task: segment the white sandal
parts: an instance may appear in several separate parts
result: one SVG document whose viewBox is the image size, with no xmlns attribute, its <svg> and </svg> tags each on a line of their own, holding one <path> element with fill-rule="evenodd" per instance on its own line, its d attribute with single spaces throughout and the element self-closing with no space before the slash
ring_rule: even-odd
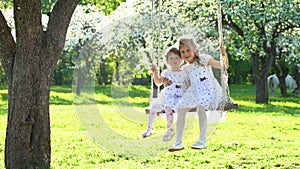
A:
<svg viewBox="0 0 300 169">
<path fill-rule="evenodd" d="M 173 131 L 167 131 L 163 137 L 163 141 L 165 141 L 166 142 L 171 140 L 175 134 L 175 132 Z"/>
<path fill-rule="evenodd" d="M 204 142 L 197 141 L 195 144 L 193 144 L 191 148 L 194 149 L 200 149 L 198 150 L 202 149 L 206 149 L 208 145 Z"/>
<path fill-rule="evenodd" d="M 148 129 L 142 134 L 142 138 L 145 138 L 150 136 L 154 134 L 154 130 L 152 129 Z"/>
<path fill-rule="evenodd" d="M 176 143 L 167 150 L 170 152 L 179 151 L 184 149 L 184 144 L 183 143 L 179 143 L 175 142 Z"/>
</svg>

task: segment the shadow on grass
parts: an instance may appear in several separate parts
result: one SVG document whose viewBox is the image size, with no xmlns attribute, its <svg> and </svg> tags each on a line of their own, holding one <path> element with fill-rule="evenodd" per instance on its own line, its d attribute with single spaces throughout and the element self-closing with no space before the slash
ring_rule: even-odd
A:
<svg viewBox="0 0 300 169">
<path fill-rule="evenodd" d="M 76 101 L 74 101 L 74 104 L 79 105 L 90 105 L 94 104 L 107 105 L 112 105 L 120 107 L 145 107 L 149 106 L 149 102 L 145 101 L 146 102 L 131 102 L 127 100 L 125 101 L 121 99 L 115 99 L 110 101 L 104 100 L 98 100 L 90 98 L 79 98 L 81 99 L 76 99 Z"/>
<path fill-rule="evenodd" d="M 299 108 L 293 108 L 289 106 L 281 106 L 266 104 L 264 104 L 260 106 L 262 107 L 256 107 L 243 105 L 239 105 L 237 112 L 242 113 L 262 113 L 283 114 L 287 114 L 295 116 L 299 116 L 300 115 L 300 111 Z"/>
<path fill-rule="evenodd" d="M 132 86 L 128 87 L 128 99 L 124 96 L 112 98 L 112 88 L 109 84 L 104 86 L 96 86 L 94 90 L 96 95 L 103 95 L 108 96 L 102 100 L 101 96 L 99 100 L 88 96 L 84 101 L 77 100 L 73 98 L 72 89 L 72 86 L 51 86 L 51 91 L 56 93 L 50 97 L 50 105 L 74 105 L 73 99 L 74 99 L 76 104 L 82 103 L 87 104 L 114 105 L 120 107 L 145 107 L 149 106 L 148 98 L 150 97 L 150 86 Z M 291 94 L 287 97 L 281 97 L 277 90 L 276 96 L 270 96 L 269 104 L 255 104 L 255 87 L 251 85 L 231 85 L 230 88 L 231 93 L 231 97 L 238 102 L 240 102 L 238 110 L 233 110 L 240 113 L 263 113 L 282 114 L 286 114 L 296 116 L 300 116 L 300 109 L 298 105 L 300 105 L 300 95 L 291 95 Z M 7 93 L 0 93 L 2 103 L 1 107 L 1 113 L 7 113 L 7 107 L 8 97 Z M 6 88 L 2 86 L 3 90 Z M 131 103 L 129 100 L 130 97 Z"/>
<path fill-rule="evenodd" d="M 73 104 L 73 100 L 69 100 L 61 98 L 58 96 L 51 96 L 50 99 L 50 104 L 53 105 L 72 105 Z"/>
</svg>

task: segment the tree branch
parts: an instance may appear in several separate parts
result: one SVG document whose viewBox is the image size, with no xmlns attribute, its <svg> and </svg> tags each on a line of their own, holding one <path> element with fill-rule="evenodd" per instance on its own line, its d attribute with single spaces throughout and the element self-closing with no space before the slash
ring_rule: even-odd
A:
<svg viewBox="0 0 300 169">
<path fill-rule="evenodd" d="M 270 57 L 263 62 L 261 63 L 263 63 L 263 67 L 265 68 L 263 73 L 267 74 L 269 73 L 265 71 L 269 71 L 275 59 L 276 51 L 276 44 L 277 46 L 276 42 L 271 42 L 271 46 L 269 51 L 270 51 L 269 55 Z"/>
<path fill-rule="evenodd" d="M 228 19 L 228 21 L 225 19 L 223 19 L 224 23 L 228 25 L 234 30 L 242 37 L 244 38 L 243 31 L 232 19 L 230 15 L 225 15 L 228 17 L 224 17 L 226 16 L 223 17 Z"/>
<path fill-rule="evenodd" d="M 49 16 L 48 28 L 45 34 L 45 42 L 47 43 L 48 51 L 46 52 L 50 52 L 50 56 L 52 61 L 51 65 L 54 67 L 63 48 L 65 43 L 66 35 L 69 24 L 74 11 L 76 7 L 79 2 L 79 0 L 58 0 Z"/>
<path fill-rule="evenodd" d="M 266 34 L 265 27 L 260 25 L 255 19 L 256 18 L 252 18 L 254 22 L 254 24 L 257 28 L 259 31 L 262 38 L 263 47 L 264 51 L 269 51 L 270 49 L 267 45 L 267 40 L 268 42 Z"/>
<path fill-rule="evenodd" d="M 11 33 L 11 29 L 7 24 L 7 22 L 2 12 L 0 10 L 0 59 L 3 66 L 7 74 L 7 77 L 10 78 L 12 74 L 12 70 L 15 53 L 16 44 Z"/>
<path fill-rule="evenodd" d="M 281 33 L 291 29 L 293 29 L 298 27 L 300 27 L 291 23 L 286 24 L 288 25 L 284 25 L 280 24 L 276 25 L 272 38 L 274 39 L 278 37 L 280 34 Z M 282 25 L 283 28 L 279 29 Z"/>
</svg>

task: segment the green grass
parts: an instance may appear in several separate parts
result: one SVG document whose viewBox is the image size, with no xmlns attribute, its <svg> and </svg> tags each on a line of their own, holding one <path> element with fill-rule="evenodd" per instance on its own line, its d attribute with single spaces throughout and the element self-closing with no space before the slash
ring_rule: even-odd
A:
<svg viewBox="0 0 300 169">
<path fill-rule="evenodd" d="M 121 98 L 127 91 L 122 90 L 112 94 L 110 86 L 96 86 L 95 95 L 84 93 L 82 97 L 74 99 L 81 99 L 76 106 L 73 102 L 72 87 L 52 86 L 50 96 L 52 159 L 51 168 L 60 169 L 76 168 L 80 169 L 89 168 L 137 168 L 214 168 L 300 168 L 300 100 L 300 96 L 291 95 L 287 98 L 281 98 L 278 90 L 275 96 L 270 96 L 270 101 L 268 105 L 262 104 L 255 104 L 255 90 L 253 86 L 246 85 L 230 86 L 231 96 L 239 105 L 239 110 L 227 112 L 227 119 L 223 122 L 218 124 L 214 132 L 210 134 L 208 139 L 209 147 L 201 151 L 191 150 L 190 146 L 197 140 L 198 134 L 197 121 L 190 121 L 190 130 L 187 130 L 184 138 L 185 148 L 182 152 L 168 153 L 167 149 L 174 141 L 163 143 L 160 138 L 165 129 L 165 120 L 160 117 L 155 125 L 156 134 L 151 138 L 143 139 L 139 137 L 146 127 L 147 116 L 143 110 L 148 104 L 150 91 L 147 87 L 135 86 L 129 89 L 127 98 Z M 0 114 L 0 168 L 4 168 L 4 149 L 7 114 L 7 90 L 0 89 L 0 103 L 1 107 Z M 152 147 L 154 151 L 139 148 L 146 143 L 145 147 Z M 77 114 L 75 110 L 85 110 Z M 122 147 L 117 150 L 113 147 Z M 95 106 L 91 108 L 94 102 Z"/>
</svg>

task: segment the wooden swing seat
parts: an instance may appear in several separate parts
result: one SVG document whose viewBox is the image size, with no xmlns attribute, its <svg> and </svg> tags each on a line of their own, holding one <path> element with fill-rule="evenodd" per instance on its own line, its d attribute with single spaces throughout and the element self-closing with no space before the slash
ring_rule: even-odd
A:
<svg viewBox="0 0 300 169">
<path fill-rule="evenodd" d="M 233 101 L 231 98 L 228 98 L 220 104 L 217 109 L 218 110 L 222 111 L 235 110 L 238 108 L 238 104 L 234 102 Z M 146 108 L 145 109 L 145 113 L 148 114 L 150 113 L 150 108 L 148 107 Z M 163 110 L 159 112 L 157 112 L 157 115 L 165 113 L 165 111 Z M 195 112 L 196 110 L 196 108 L 193 108 L 188 111 L 190 112 Z M 176 113 L 173 111 L 172 109 L 173 113 Z"/>
</svg>

